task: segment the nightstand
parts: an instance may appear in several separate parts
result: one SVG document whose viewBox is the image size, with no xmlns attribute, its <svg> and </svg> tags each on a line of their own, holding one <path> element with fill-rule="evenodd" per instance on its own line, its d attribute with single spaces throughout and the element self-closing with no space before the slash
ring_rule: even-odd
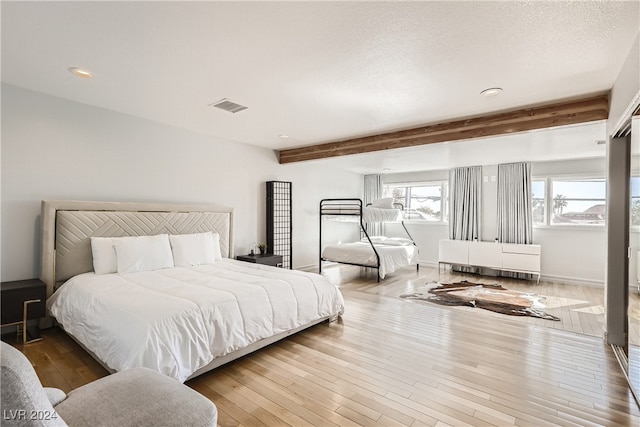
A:
<svg viewBox="0 0 640 427">
<path fill-rule="evenodd" d="M 275 266 L 277 267 L 282 265 L 283 259 L 283 255 L 269 254 L 260 255 L 255 253 L 254 255 L 240 255 L 235 258 L 238 260 L 253 263 L 261 264 L 266 265 Z"/>
<path fill-rule="evenodd" d="M 45 283 L 38 279 L 23 280 L 0 283 L 0 295 L 1 305 L 0 310 L 1 326 L 17 325 L 19 335 L 22 331 L 22 342 L 24 344 L 41 340 L 39 336 L 39 332 L 36 327 L 28 331 L 27 326 L 28 320 L 37 319 L 44 317 L 46 308 L 46 287 Z M 27 331 L 33 338 L 27 341 Z"/>
</svg>

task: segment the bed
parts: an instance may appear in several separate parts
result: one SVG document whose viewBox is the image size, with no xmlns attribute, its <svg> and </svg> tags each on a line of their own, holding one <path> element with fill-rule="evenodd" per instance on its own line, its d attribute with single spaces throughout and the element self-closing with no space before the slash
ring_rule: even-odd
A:
<svg viewBox="0 0 640 427">
<path fill-rule="evenodd" d="M 402 209 L 390 207 L 364 206 L 361 199 L 323 199 L 320 203 L 320 249 L 319 270 L 321 274 L 323 262 L 331 262 L 366 267 L 376 269 L 378 281 L 400 268 L 413 265 L 419 270 L 419 253 L 418 248 L 403 222 Z M 324 220 L 354 222 L 359 225 L 361 237 L 360 241 L 328 245 L 323 245 L 322 234 Z M 367 224 L 383 222 L 396 222 L 401 224 L 408 238 L 379 236 L 369 236 Z"/>
<path fill-rule="evenodd" d="M 214 206 L 171 205 L 97 202 L 43 201 L 42 206 L 42 256 L 41 279 L 47 284 L 48 294 L 47 306 L 52 317 L 66 332 L 111 372 L 142 366 L 156 370 L 182 382 L 318 323 L 336 319 L 344 310 L 343 298 L 338 289 L 318 274 L 242 262 L 233 259 L 233 209 Z M 112 241 L 117 255 L 116 267 L 105 268 L 104 258 L 96 259 L 96 242 Z M 194 260 L 193 242 L 215 237 L 217 252 L 205 256 L 213 262 Z M 135 257 L 141 247 L 145 249 L 143 258 L 169 263 L 167 256 L 172 256 L 174 266 L 147 269 L 144 263 L 129 263 L 128 249 L 134 248 Z M 169 241 L 171 255 L 167 255 L 165 240 Z M 159 246 L 161 255 L 153 255 Z"/>
</svg>

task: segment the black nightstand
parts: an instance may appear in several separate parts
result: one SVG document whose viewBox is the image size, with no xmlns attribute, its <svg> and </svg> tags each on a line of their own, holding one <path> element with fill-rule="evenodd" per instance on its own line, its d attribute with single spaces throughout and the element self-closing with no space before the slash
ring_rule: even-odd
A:
<svg viewBox="0 0 640 427">
<path fill-rule="evenodd" d="M 237 256 L 237 260 L 254 263 L 273 266 L 277 267 L 282 265 L 283 259 L 282 255 L 271 254 L 267 254 L 261 255 L 256 254 L 254 255 L 241 255 Z"/>
<path fill-rule="evenodd" d="M 45 283 L 38 279 L 30 279 L 26 280 L 4 282 L 0 283 L 0 293 L 1 305 L 0 310 L 1 326 L 18 325 L 18 333 L 22 332 L 23 344 L 41 340 L 38 329 L 34 328 L 29 330 L 27 328 L 27 321 L 44 317 L 46 309 L 46 287 Z M 27 331 L 31 335 L 32 339 L 27 340 Z"/>
</svg>

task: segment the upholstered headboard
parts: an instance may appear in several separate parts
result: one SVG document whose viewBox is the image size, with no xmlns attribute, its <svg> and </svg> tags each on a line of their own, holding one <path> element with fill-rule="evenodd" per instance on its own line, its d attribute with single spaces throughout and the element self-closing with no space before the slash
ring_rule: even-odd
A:
<svg viewBox="0 0 640 427">
<path fill-rule="evenodd" d="M 91 236 L 111 237 L 168 234 L 184 234 L 211 231 L 220 234 L 220 248 L 223 257 L 233 258 L 233 208 L 217 206 L 130 203 L 108 202 L 62 201 L 42 201 L 41 266 L 40 279 L 47 283 L 47 296 L 52 294 L 56 284 L 64 281 L 77 274 L 93 271 L 93 267 L 90 240 Z"/>
</svg>

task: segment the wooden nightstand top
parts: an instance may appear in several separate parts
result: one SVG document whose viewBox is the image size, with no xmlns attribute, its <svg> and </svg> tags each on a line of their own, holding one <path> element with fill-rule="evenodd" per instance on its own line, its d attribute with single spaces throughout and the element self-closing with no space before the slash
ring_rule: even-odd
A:
<svg viewBox="0 0 640 427">
<path fill-rule="evenodd" d="M 33 279 L 29 279 L 13 281 L 3 282 L 0 283 L 0 290 L 4 292 L 5 291 L 9 291 L 18 289 L 43 288 L 46 290 L 46 284 L 37 278 Z"/>
</svg>

